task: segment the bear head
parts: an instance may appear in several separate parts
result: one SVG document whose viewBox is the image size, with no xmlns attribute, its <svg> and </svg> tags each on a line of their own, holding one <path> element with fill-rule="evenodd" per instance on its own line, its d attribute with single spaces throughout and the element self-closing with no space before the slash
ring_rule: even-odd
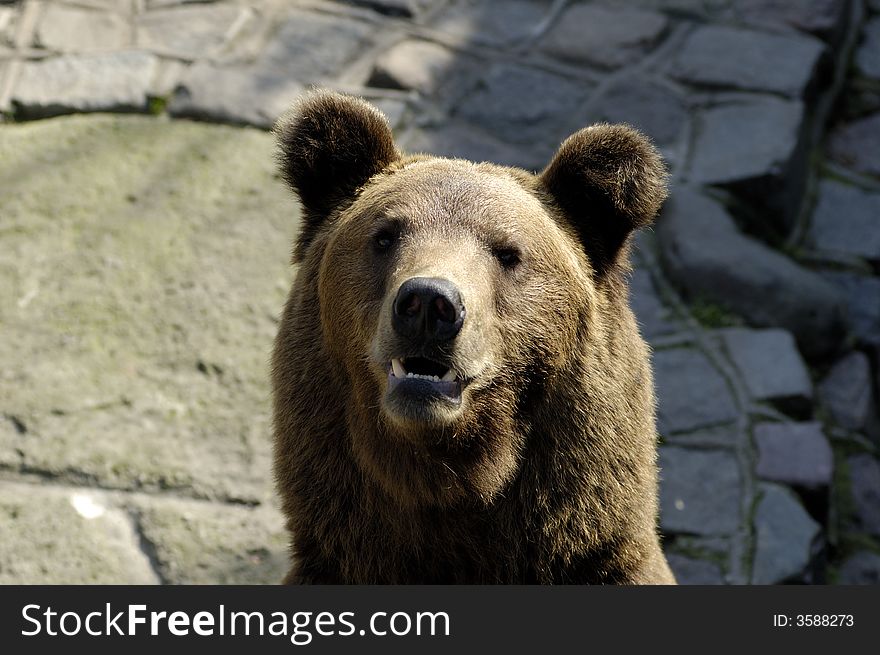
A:
<svg viewBox="0 0 880 655">
<path fill-rule="evenodd" d="M 305 97 L 276 125 L 281 174 L 302 200 L 303 221 L 293 257 L 300 270 L 284 316 L 275 355 L 276 431 L 306 429 L 308 412 L 332 413 L 360 470 L 403 504 L 444 505 L 462 501 L 491 502 L 516 474 L 530 433 L 531 407 L 555 388 L 582 376 L 615 376 L 613 371 L 585 369 L 583 353 L 615 331 L 616 309 L 627 303 L 628 243 L 634 230 L 651 222 L 665 197 L 665 168 L 657 152 L 645 137 L 628 126 L 597 124 L 569 136 L 540 174 L 491 164 L 400 153 L 384 115 L 363 100 L 321 90 Z M 298 449 L 307 460 L 309 434 L 283 439 L 279 449 Z"/>
</svg>

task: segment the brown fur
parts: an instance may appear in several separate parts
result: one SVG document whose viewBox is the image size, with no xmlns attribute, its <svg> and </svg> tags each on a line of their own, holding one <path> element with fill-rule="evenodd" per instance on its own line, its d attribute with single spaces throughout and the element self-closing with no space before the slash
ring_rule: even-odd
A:
<svg viewBox="0 0 880 655">
<path fill-rule="evenodd" d="M 298 105 L 277 127 L 282 171 L 305 205 L 307 223 L 297 245 L 298 274 L 285 307 L 273 357 L 275 475 L 293 541 L 294 564 L 286 582 L 323 583 L 674 583 L 658 541 L 653 387 L 648 352 L 628 306 L 625 283 L 627 241 L 633 229 L 650 223 L 665 195 L 665 173 L 657 153 L 640 134 L 624 126 L 595 126 L 570 137 L 541 176 L 496 165 L 398 154 L 381 114 L 364 102 L 321 91 Z M 440 276 L 458 285 L 468 316 L 448 353 L 456 371 L 474 380 L 463 394 L 460 411 L 439 410 L 423 422 L 390 411 L 384 399 L 388 358 L 402 346 L 390 327 L 391 301 L 403 280 L 422 275 Z M 389 253 L 374 248 L 377 232 L 395 236 Z M 518 264 L 502 263 L 501 252 L 518 251 Z"/>
</svg>

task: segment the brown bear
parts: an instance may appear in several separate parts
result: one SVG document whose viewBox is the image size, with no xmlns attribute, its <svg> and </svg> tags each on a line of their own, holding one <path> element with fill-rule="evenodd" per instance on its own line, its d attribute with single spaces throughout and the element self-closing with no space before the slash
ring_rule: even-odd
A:
<svg viewBox="0 0 880 655">
<path fill-rule="evenodd" d="M 299 268 L 282 316 L 272 361 L 275 477 L 292 539 L 293 564 L 286 583 L 460 583 L 629 584 L 674 582 L 658 540 L 655 404 L 649 354 L 628 304 L 628 252 L 631 233 L 653 219 L 666 195 L 664 164 L 648 140 L 629 126 L 595 125 L 569 136 L 540 175 L 499 165 L 400 153 L 384 116 L 364 100 L 320 90 L 302 99 L 276 126 L 281 173 L 302 202 L 303 222 L 293 256 Z"/>
</svg>

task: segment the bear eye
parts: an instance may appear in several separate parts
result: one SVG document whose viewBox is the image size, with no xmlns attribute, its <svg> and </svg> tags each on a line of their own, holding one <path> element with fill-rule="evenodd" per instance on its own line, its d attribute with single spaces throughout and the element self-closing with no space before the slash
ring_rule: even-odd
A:
<svg viewBox="0 0 880 655">
<path fill-rule="evenodd" d="M 395 242 L 397 238 L 397 234 L 390 229 L 381 229 L 374 237 L 374 246 L 378 252 L 385 252 L 389 250 Z"/>
<path fill-rule="evenodd" d="M 521 259 L 520 253 L 518 249 L 513 247 L 501 247 L 493 249 L 493 254 L 500 264 L 506 269 L 513 269 L 520 263 Z"/>
</svg>

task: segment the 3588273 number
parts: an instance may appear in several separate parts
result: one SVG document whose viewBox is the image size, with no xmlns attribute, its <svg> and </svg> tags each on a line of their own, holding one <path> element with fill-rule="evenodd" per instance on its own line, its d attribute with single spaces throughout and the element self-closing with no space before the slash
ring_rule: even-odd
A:
<svg viewBox="0 0 880 655">
<path fill-rule="evenodd" d="M 853 615 L 845 614 L 834 614 L 830 615 L 824 614 L 807 614 L 796 616 L 795 623 L 796 627 L 854 627 L 854 619 Z"/>
</svg>

